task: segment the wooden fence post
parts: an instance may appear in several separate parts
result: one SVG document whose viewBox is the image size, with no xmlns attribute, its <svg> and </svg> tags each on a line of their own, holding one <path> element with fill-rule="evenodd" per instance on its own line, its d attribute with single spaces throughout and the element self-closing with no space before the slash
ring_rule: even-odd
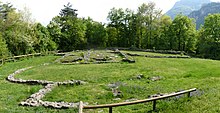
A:
<svg viewBox="0 0 220 113">
<path fill-rule="evenodd" d="M 153 111 L 156 111 L 156 100 L 153 100 Z"/>
<path fill-rule="evenodd" d="M 190 92 L 188 92 L 188 97 L 190 97 Z"/>
<path fill-rule="evenodd" d="M 109 113 L 112 113 L 112 107 L 109 107 Z"/>
<path fill-rule="evenodd" d="M 79 113 L 83 113 L 83 102 L 81 100 L 79 103 Z"/>
</svg>

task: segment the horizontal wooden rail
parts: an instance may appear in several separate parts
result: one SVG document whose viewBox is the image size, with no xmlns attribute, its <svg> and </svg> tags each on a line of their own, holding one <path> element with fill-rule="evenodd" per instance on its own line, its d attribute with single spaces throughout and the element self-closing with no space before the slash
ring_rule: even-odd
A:
<svg viewBox="0 0 220 113">
<path fill-rule="evenodd" d="M 18 59 L 26 57 L 39 56 L 44 55 L 41 53 L 32 53 L 34 54 L 30 54 L 15 56 L 9 57 L 0 59 L 0 66 L 1 66 L 6 62 L 16 61 L 16 59 Z M 57 52 L 55 51 L 49 51 L 46 53 L 50 53 L 54 54 Z"/>
<path fill-rule="evenodd" d="M 17 59 L 26 57 L 35 56 L 39 56 L 42 54 L 40 53 L 35 53 L 33 54 L 21 55 L 17 56 L 9 57 L 2 59 L 0 59 L 0 62 L 2 62 L 2 66 L 5 62 L 15 61 Z M 0 65 L 1 65 L 1 64 L 0 63 Z"/>
<path fill-rule="evenodd" d="M 35 54 L 31 54 L 23 55 L 15 56 L 12 58 L 21 58 L 31 56 L 37 56 L 42 54 L 40 53 L 33 53 Z"/>
<path fill-rule="evenodd" d="M 187 93 L 189 98 L 190 94 L 190 92 L 196 91 L 196 88 L 192 88 L 192 89 L 182 91 L 169 94 L 157 97 L 147 99 L 134 101 L 130 102 L 125 102 L 112 104 L 96 105 L 87 105 L 82 107 L 81 105 L 81 109 L 90 109 L 105 108 L 109 108 L 109 113 L 112 113 L 112 108 L 114 107 L 123 106 L 136 104 L 149 102 L 153 101 L 153 110 L 157 109 L 156 108 L 156 101 L 159 100 L 171 97 L 174 97 L 180 95 L 185 94 Z"/>
</svg>

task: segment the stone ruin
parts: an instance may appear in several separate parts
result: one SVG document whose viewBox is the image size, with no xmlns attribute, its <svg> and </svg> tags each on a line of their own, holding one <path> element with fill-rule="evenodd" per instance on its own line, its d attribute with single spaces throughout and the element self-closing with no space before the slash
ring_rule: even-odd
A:
<svg viewBox="0 0 220 113">
<path fill-rule="evenodd" d="M 187 58 L 185 59 L 190 58 L 192 57 L 188 56 L 182 56 L 172 55 L 174 56 L 168 55 L 164 56 L 150 55 L 146 55 L 148 54 L 144 55 L 132 53 L 126 53 L 127 55 L 132 56 L 138 56 L 152 58 Z"/>
<path fill-rule="evenodd" d="M 100 53 L 96 51 L 89 50 L 86 52 L 79 54 L 81 55 L 70 54 L 72 53 L 68 53 L 64 54 L 66 53 L 58 54 L 58 56 L 64 55 L 62 57 L 56 60 L 56 62 L 60 62 L 62 64 L 94 64 L 111 63 L 117 63 L 122 62 L 135 63 L 135 60 L 131 57 L 126 54 L 125 54 L 121 52 L 117 49 L 113 51 L 111 50 L 106 50 L 106 54 L 101 52 Z M 120 60 L 116 60 L 118 57 L 118 55 L 122 57 L 122 59 Z M 69 56 L 69 60 L 68 58 Z"/>
<path fill-rule="evenodd" d="M 86 83 L 86 82 L 79 80 L 72 80 L 61 82 L 57 82 L 42 80 L 28 80 L 18 79 L 14 77 L 16 75 L 23 72 L 24 71 L 32 68 L 34 67 L 26 67 L 28 68 L 19 69 L 13 73 L 8 76 L 7 79 L 8 81 L 16 83 L 30 84 L 34 84 L 45 85 L 45 87 L 37 92 L 33 94 L 27 99 L 24 101 L 20 103 L 20 105 L 27 106 L 31 106 L 35 107 L 38 106 L 42 106 L 56 108 L 77 108 L 79 104 L 79 102 L 76 103 L 72 102 L 57 102 L 43 101 L 42 99 L 45 95 L 51 91 L 56 87 L 60 85 L 82 85 Z"/>
</svg>

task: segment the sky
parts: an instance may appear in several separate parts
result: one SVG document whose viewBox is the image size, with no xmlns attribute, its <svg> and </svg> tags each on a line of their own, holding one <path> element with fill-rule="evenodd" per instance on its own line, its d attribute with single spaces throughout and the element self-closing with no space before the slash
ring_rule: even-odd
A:
<svg viewBox="0 0 220 113">
<path fill-rule="evenodd" d="M 136 11 L 138 7 L 139 6 L 143 3 L 147 3 L 150 1 L 152 1 L 156 3 L 156 7 L 161 9 L 164 13 L 170 9 L 171 9 L 177 0 L 0 0 L 4 3 L 8 3 L 6 2 L 12 3 L 14 7 L 20 10 L 24 10 L 24 7 L 28 8 L 32 14 L 32 18 L 41 23 L 44 25 L 46 25 L 51 21 L 53 17 L 57 16 L 62 8 L 69 2 L 73 5 L 73 8 L 78 10 L 78 16 L 81 17 L 90 17 L 94 20 L 100 22 L 107 22 L 106 18 L 110 9 L 114 7 L 117 8 L 124 8 L 122 9 L 128 8 Z M 220 1 L 220 0 L 211 0 L 214 1 Z"/>
</svg>

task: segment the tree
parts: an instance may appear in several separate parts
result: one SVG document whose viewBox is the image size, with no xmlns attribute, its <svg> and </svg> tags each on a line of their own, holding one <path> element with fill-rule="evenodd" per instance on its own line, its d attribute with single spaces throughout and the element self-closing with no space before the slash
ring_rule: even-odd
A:
<svg viewBox="0 0 220 113">
<path fill-rule="evenodd" d="M 135 18 L 134 13 L 132 10 L 128 9 L 122 10 L 124 9 L 118 8 L 120 9 L 112 8 L 108 15 L 108 20 L 110 21 L 107 27 L 111 28 L 111 30 L 113 30 L 112 28 L 114 27 L 117 33 L 115 33 L 113 34 L 118 36 L 114 38 L 118 39 L 117 40 L 117 46 L 124 47 L 129 47 L 134 44 L 134 38 L 136 33 L 131 31 L 134 31 L 133 27 L 131 23 L 133 23 Z M 107 32 L 109 33 L 111 32 Z M 109 35 L 111 34 L 107 34 Z"/>
<path fill-rule="evenodd" d="M 11 3 L 7 3 L 5 4 L 0 4 L 0 17 L 5 20 L 5 18 L 6 20 L 8 15 L 11 11 L 12 12 L 16 10 Z"/>
<path fill-rule="evenodd" d="M 58 47 L 56 47 L 56 43 L 53 41 L 52 40 L 48 31 L 46 27 L 42 26 L 40 23 L 36 23 L 33 27 L 34 37 L 38 38 L 37 39 L 35 42 L 34 47 L 33 45 L 35 52 L 44 52 L 49 50 L 50 51 L 54 50 Z"/>
<path fill-rule="evenodd" d="M 193 19 L 191 19 L 186 16 L 181 15 L 177 15 L 173 21 L 171 26 L 170 27 L 169 31 L 171 32 L 170 35 L 170 49 L 172 49 L 182 51 L 194 51 L 195 49 L 195 45 L 194 41 L 196 41 L 195 37 L 196 33 L 195 23 L 194 23 Z"/>
<path fill-rule="evenodd" d="M 57 48 L 60 49 L 62 49 L 62 47 L 60 47 L 60 43 L 62 42 L 60 42 L 62 34 L 59 23 L 60 23 L 60 18 L 57 16 L 53 18 L 51 22 L 50 20 L 50 22 L 47 26 L 47 30 L 49 31 L 52 41 L 53 41 L 57 44 Z"/>
<path fill-rule="evenodd" d="M 21 20 L 21 14 L 19 13 L 13 12 L 9 12 L 7 19 L 1 24 L 4 26 L 1 32 L 8 46 L 8 48 L 13 55 L 19 55 L 23 54 L 32 53 L 33 51 L 33 47 L 32 47 L 34 40 L 31 34 L 31 28 L 29 28 L 25 22 Z"/>
<path fill-rule="evenodd" d="M 116 9 L 117 8 L 112 8 L 108 14 L 108 15 L 107 19 L 111 22 L 108 24 L 108 27 L 112 27 L 116 28 L 117 32 L 116 35 L 117 33 L 117 46 L 124 47 L 125 45 L 125 41 L 123 35 L 124 31 L 123 33 L 124 26 L 124 22 L 123 24 L 124 17 L 123 19 L 124 15 L 124 10 L 122 8 Z"/>
<path fill-rule="evenodd" d="M 63 17 L 72 17 L 77 18 L 77 15 L 79 15 L 75 12 L 79 10 L 77 10 L 72 8 L 72 6 L 69 2 L 67 5 L 64 5 L 64 9 L 61 9 L 60 16 Z"/>
<path fill-rule="evenodd" d="M 90 47 L 106 47 L 107 39 L 107 33 L 105 28 L 103 24 L 98 22 L 96 22 L 89 18 L 90 19 L 84 20 L 86 23 L 87 30 L 86 31 L 86 36 L 85 36 L 87 40 L 87 45 Z"/>
<path fill-rule="evenodd" d="M 169 48 L 169 37 L 170 39 L 169 33 L 170 33 L 169 29 L 172 23 L 171 17 L 164 15 L 159 19 L 159 23 L 158 23 L 160 28 L 158 30 L 158 32 L 157 30 L 159 36 L 158 36 L 157 41 L 156 39 L 154 45 L 156 49 L 168 50 Z"/>
<path fill-rule="evenodd" d="M 28 27 L 30 27 L 36 23 L 35 21 L 36 20 L 32 18 L 32 13 L 31 13 L 29 8 L 28 7 L 24 7 L 21 11 L 20 9 L 18 13 L 22 14 L 21 15 L 21 20 L 26 23 Z"/>
<path fill-rule="evenodd" d="M 0 59 L 3 58 L 7 57 L 8 55 L 8 49 L 6 43 L 3 39 L 1 33 L 0 36 Z"/>
<path fill-rule="evenodd" d="M 118 33 L 116 28 L 114 27 L 107 27 L 106 29 L 107 31 L 108 37 L 107 41 L 108 39 L 107 44 L 107 46 L 110 47 L 117 47 L 117 40 L 118 34 L 116 33 Z"/>
<path fill-rule="evenodd" d="M 138 36 L 137 35 L 137 31 L 139 26 L 137 25 L 138 21 L 137 18 L 137 14 L 136 14 L 132 11 L 127 9 L 129 13 L 129 16 L 128 16 L 130 20 L 129 20 L 128 24 L 128 28 L 127 33 L 128 31 L 127 35 L 129 43 L 128 41 L 128 43 L 130 47 L 135 48 L 140 46 L 142 45 L 138 45 L 139 43 L 137 42 L 139 42 L 137 38 Z"/>
<path fill-rule="evenodd" d="M 138 8 L 137 17 L 139 22 L 138 27 L 139 25 L 139 32 L 140 36 L 139 40 L 143 40 L 144 44 L 145 43 L 144 47 L 149 48 L 153 48 L 154 44 L 153 45 L 154 39 L 155 38 L 159 37 L 157 35 L 158 23 L 157 23 L 162 14 L 161 15 L 162 11 L 158 9 L 156 9 L 156 7 L 155 3 L 151 2 L 147 3 L 149 4 L 143 4 L 139 7 Z"/>
<path fill-rule="evenodd" d="M 50 32 L 52 32 L 51 35 L 53 40 L 58 43 L 58 49 L 60 49 L 66 51 L 70 51 L 74 49 L 81 49 L 85 48 L 86 43 L 85 34 L 86 30 L 86 26 L 83 20 L 79 18 L 77 18 L 77 14 L 76 12 L 77 10 L 72 8 L 72 4 L 71 6 L 69 2 L 67 5 L 64 5 L 64 9 L 61 9 L 60 14 L 60 15 L 54 18 L 53 19 L 48 26 Z M 58 34 L 58 36 L 54 36 L 57 34 Z"/>
<path fill-rule="evenodd" d="M 220 37 L 219 39 L 220 35 L 220 14 L 211 14 L 213 15 L 208 15 L 205 19 L 205 23 L 203 27 L 200 29 L 199 38 L 199 46 L 198 50 L 201 55 L 206 58 L 219 59 L 220 59 Z"/>
</svg>

